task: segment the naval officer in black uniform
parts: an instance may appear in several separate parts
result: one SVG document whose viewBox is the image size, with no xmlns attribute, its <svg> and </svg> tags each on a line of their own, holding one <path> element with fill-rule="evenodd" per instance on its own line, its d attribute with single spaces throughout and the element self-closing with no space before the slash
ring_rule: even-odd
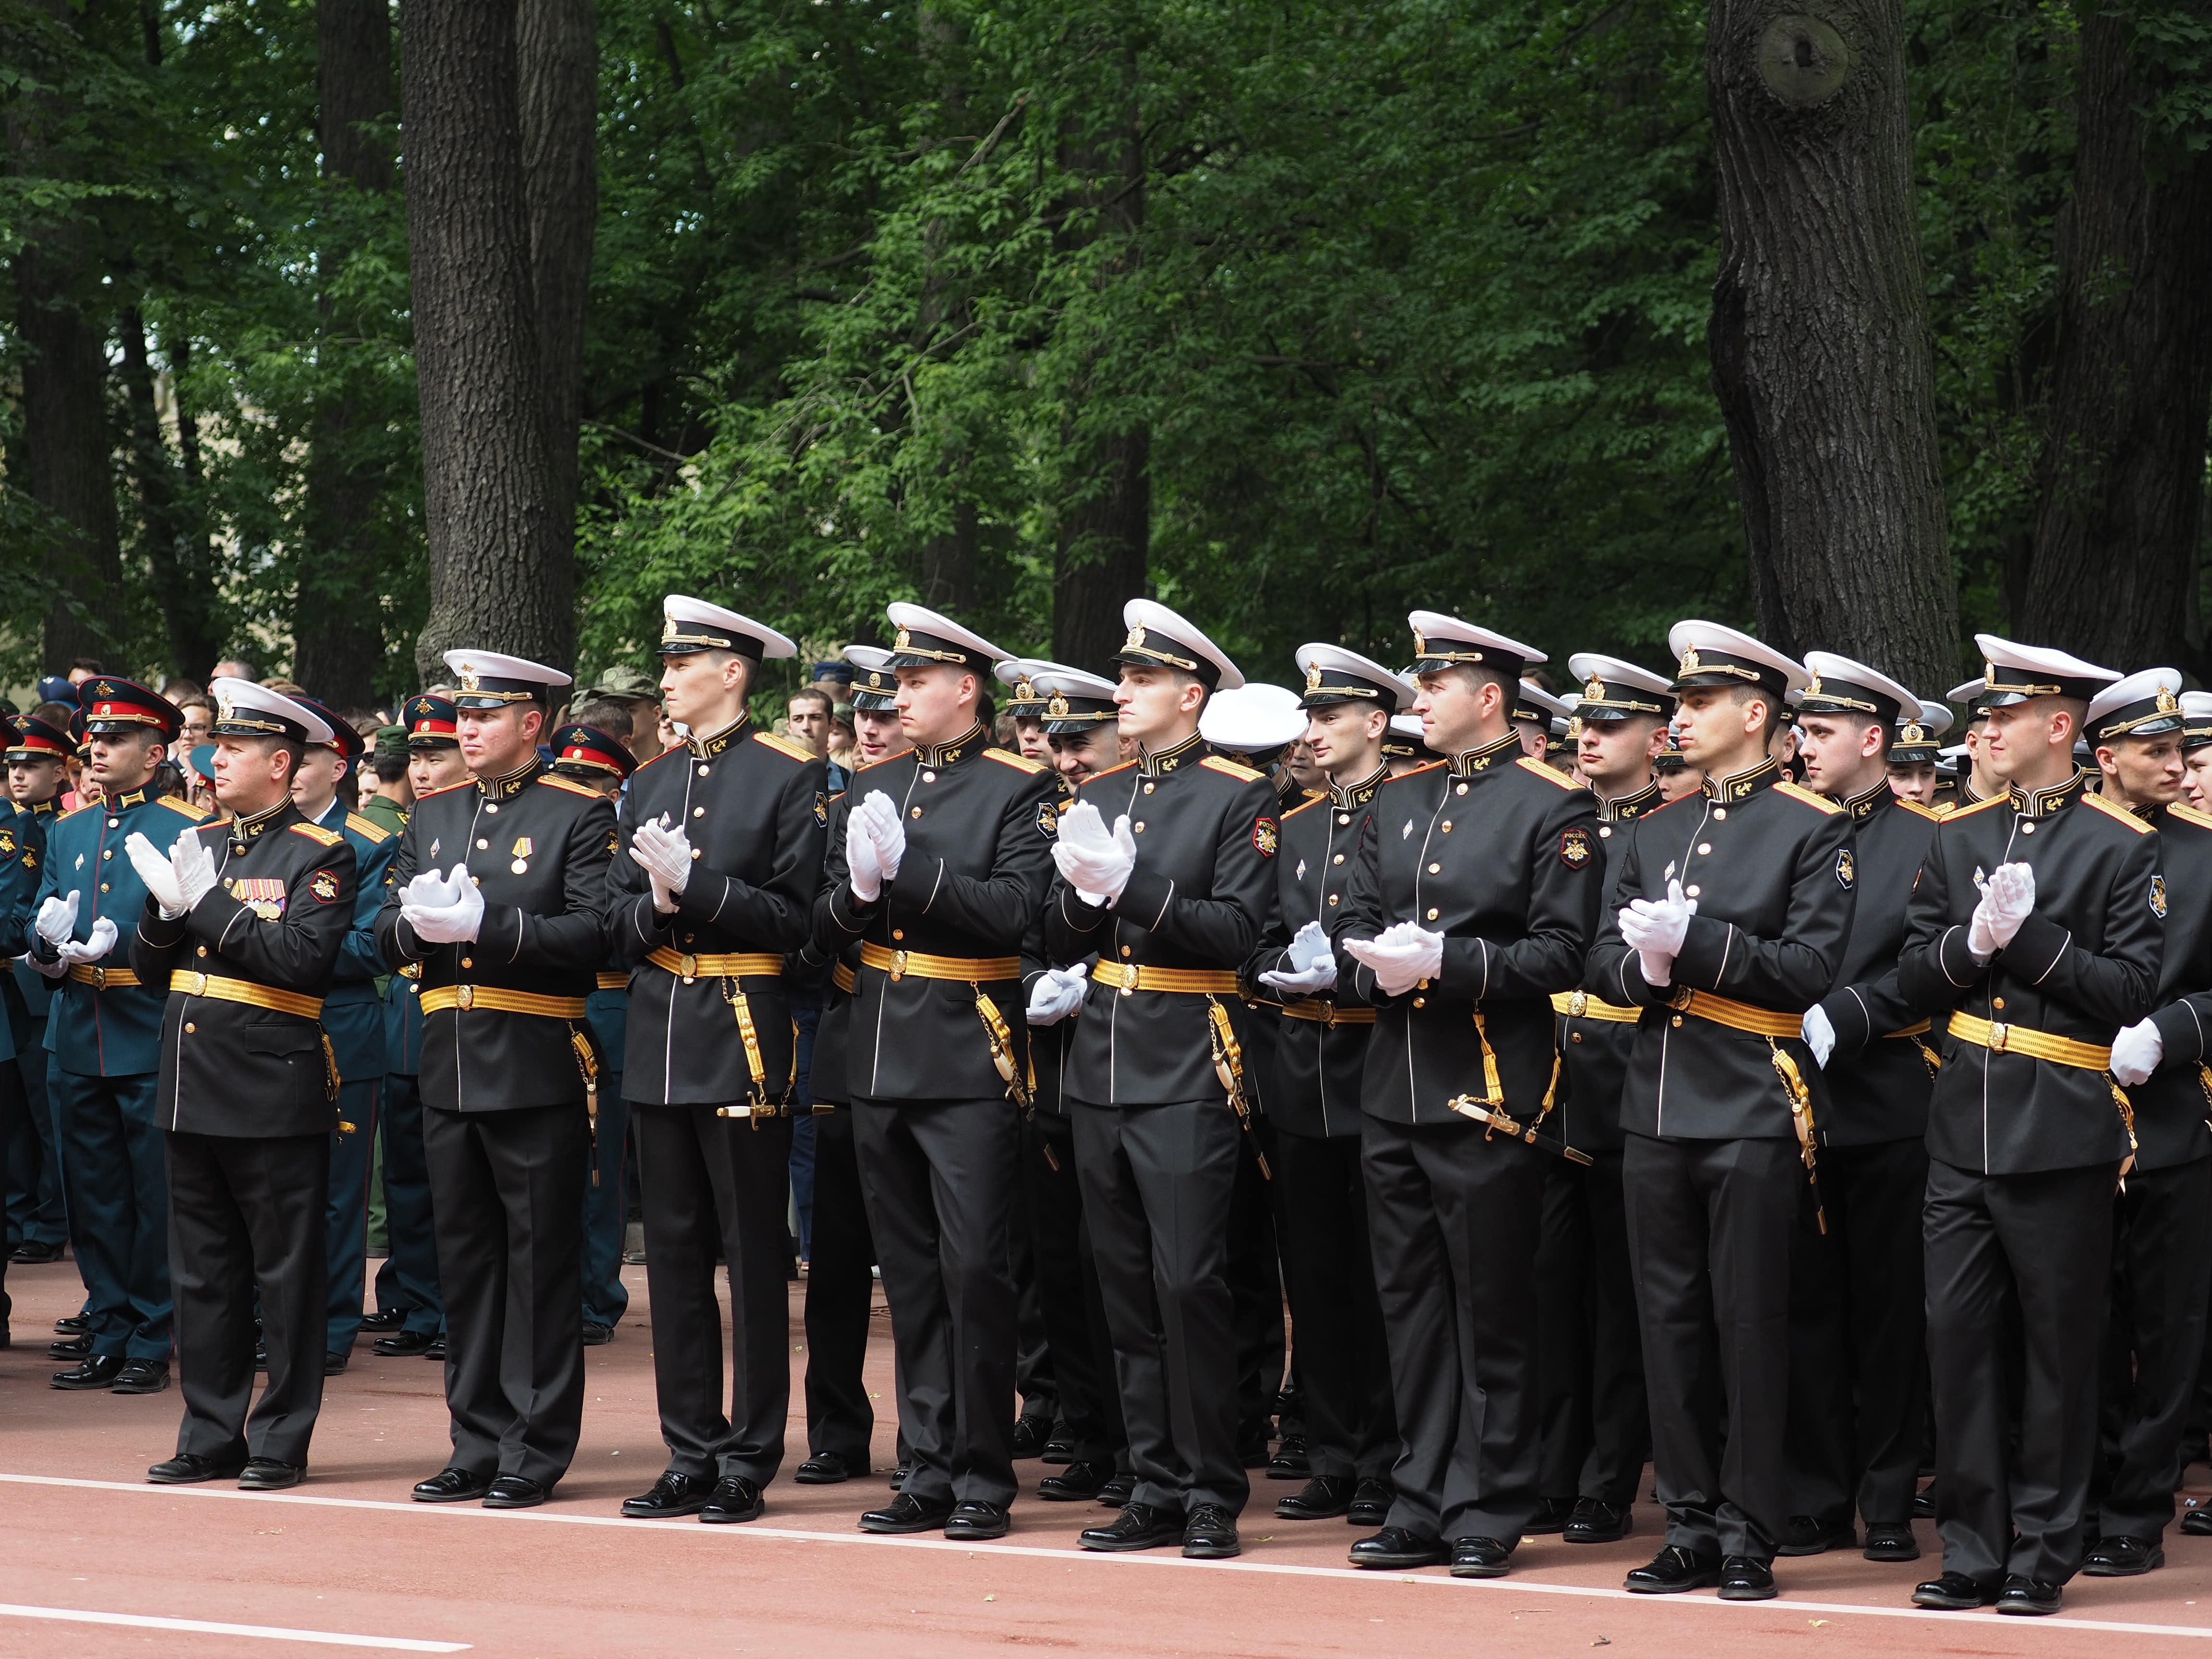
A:
<svg viewBox="0 0 2212 1659">
<path fill-rule="evenodd" d="M 1139 744 L 1139 759 L 1088 779 L 1063 815 L 1044 937 L 1048 960 L 1066 965 L 1097 953 L 1091 991 L 1069 1039 L 1064 1083 L 1137 1484 L 1116 1521 L 1081 1534 L 1085 1547 L 1118 1552 L 1181 1542 L 1187 1557 L 1212 1559 L 1239 1553 L 1236 1519 L 1249 1492 L 1237 1445 L 1237 1352 L 1229 1263 L 1231 1215 L 1243 1133 L 1230 1091 L 1246 1107 L 1241 1036 L 1227 1006 L 1272 908 L 1278 797 L 1265 774 L 1211 754 L 1198 730 L 1206 697 L 1244 683 L 1231 659 L 1185 619 L 1147 599 L 1125 605 L 1117 729 Z"/>
<path fill-rule="evenodd" d="M 1547 1168 L 1538 1261 L 1540 1449 L 1539 1477 L 1544 1504 L 1532 1531 L 1559 1531 L 1567 1543 L 1615 1541 L 1631 1530 L 1633 1501 L 1651 1443 L 1622 1186 L 1621 1094 L 1640 1012 L 1578 988 L 1551 996 L 1561 1066 L 1552 1127 L 1591 1163 L 1555 1158 Z M 1569 658 L 1569 672 L 1580 683 L 1576 754 L 1577 771 L 1598 802 L 1597 835 L 1610 890 L 1636 822 L 1663 804 L 1651 769 L 1675 704 L 1665 678 L 1621 659 L 1583 652 Z"/>
<path fill-rule="evenodd" d="M 976 1540 L 1004 1536 L 1016 1486 L 1011 1451 L 1017 1317 L 1008 1235 L 1019 1183 L 1016 1098 L 1026 1093 L 1027 1048 L 1019 953 L 1048 881 L 1055 823 L 1054 778 L 1048 769 L 993 744 L 975 711 L 994 663 L 1006 655 L 963 626 L 916 605 L 890 605 L 900 721 L 914 748 L 860 771 L 830 813 L 828 876 L 814 910 L 814 945 L 828 959 L 861 947 L 845 1060 L 859 1166 L 901 1364 L 900 1418 L 914 1463 L 897 1499 L 860 1517 L 863 1530 L 896 1534 L 942 1528 L 949 1539 Z"/>
<path fill-rule="evenodd" d="M 793 1026 L 782 982 L 783 957 L 807 939 L 828 817 L 823 763 L 799 744 L 753 728 L 744 702 L 763 660 L 792 657 L 796 646 L 778 631 L 706 600 L 668 595 L 660 641 L 664 707 L 688 737 L 634 774 L 620 817 L 624 854 L 611 866 L 607 921 L 611 951 L 641 965 L 632 974 L 623 1085 L 637 1123 L 657 1395 L 670 1466 L 651 1490 L 623 1504 L 626 1516 L 744 1522 L 762 1514 L 762 1491 L 781 1467 L 789 1392 L 785 1210 L 791 1145 L 787 1104 L 795 1066 Z M 723 1408 L 722 1314 L 714 1287 L 717 1254 L 727 1263 L 732 1322 L 729 1409 Z"/>
<path fill-rule="evenodd" d="M 1401 1449 L 1388 1524 L 1350 1549 L 1353 1565 L 1377 1568 L 1449 1563 L 1455 1577 L 1499 1577 L 1538 1509 L 1534 1265 L 1547 1152 L 1495 1134 L 1497 1114 L 1527 1127 L 1544 1116 L 1555 1069 L 1549 996 L 1576 983 L 1598 920 L 1603 874 L 1593 797 L 1522 750 L 1510 720 L 1521 673 L 1545 659 L 1534 649 L 1451 616 L 1419 610 L 1409 615 L 1425 743 L 1449 758 L 1389 781 L 1373 799 L 1332 932 L 1342 990 L 1378 1009 L 1363 1077 L 1363 1154 L 1376 1275 L 1386 1329 Z"/>
<path fill-rule="evenodd" d="M 1771 749 L 1790 695 L 1808 683 L 1802 666 L 1735 629 L 1687 621 L 1671 629 L 1681 753 L 1703 775 L 1700 789 L 1638 819 L 1617 877 L 1585 988 L 1609 1002 L 1643 1008 L 1623 1099 L 1624 1183 L 1650 1401 L 1657 1496 L 1668 1512 L 1666 1547 L 1626 1579 L 1632 1592 L 1670 1594 L 1717 1583 L 1723 1599 L 1765 1600 L 1776 1595 L 1770 1562 L 1786 1528 L 1787 1493 L 1784 1474 L 1790 1243 L 1805 1173 L 1799 1137 L 1817 1120 L 1820 1079 L 1801 1033 L 1804 1012 L 1834 986 L 1856 896 L 1849 815 L 1832 801 L 1782 781 Z"/>
<path fill-rule="evenodd" d="M 418 963 L 424 1030 L 420 1081 L 440 1278 L 448 1328 L 446 1379 L 454 1453 L 448 1468 L 413 1488 L 418 1502 L 483 1501 L 487 1508 L 520 1508 L 542 1504 L 574 1457 L 583 1399 L 580 1224 L 599 1059 L 586 1030 L 586 1004 L 606 950 L 603 925 L 616 828 L 614 805 L 592 787 L 549 773 L 537 750 L 552 690 L 569 683 L 562 672 L 502 653 L 457 649 L 444 659 L 456 677 L 457 738 L 472 781 L 419 799 L 403 836 L 375 932 L 386 961 L 398 971 Z"/>
<path fill-rule="evenodd" d="M 2167 899 L 2154 827 L 2092 792 L 2072 756 L 2092 699 L 2120 676 L 2062 653 L 1984 636 L 1985 726 L 1981 751 L 2006 793 L 1950 814 L 1939 824 L 1911 901 L 1899 983 L 1917 1010 L 1948 1026 L 1929 1110 L 1929 1176 L 1923 1218 L 1943 1571 L 1913 1592 L 1917 1606 L 2052 1613 L 2083 1557 L 2084 1513 L 2097 1442 L 2098 1343 L 2108 1299 L 2114 1187 L 2132 1150 L 2131 1109 L 2108 1073 L 2114 1036 L 2150 1012 L 2157 997 Z M 2008 1408 L 2007 1375 L 2025 1377 L 2016 1415 Z"/>
<path fill-rule="evenodd" d="M 323 1393 L 327 1262 L 324 1221 L 340 1079 L 319 1018 L 352 920 L 356 859 L 344 836 L 307 822 L 291 800 L 293 773 L 310 744 L 331 743 L 334 733 L 317 710 L 251 682 L 217 678 L 214 788 L 230 820 L 185 830 L 167 849 L 134 832 L 125 848 L 148 892 L 129 950 L 139 984 L 166 988 L 156 1115 L 167 1143 L 170 1270 L 185 1412 L 175 1455 L 148 1471 L 155 1484 L 184 1484 L 235 1477 L 245 1490 L 278 1490 L 301 1482 Z M 268 1357 L 269 1383 L 249 1414 L 255 1371 L 257 1297 Z"/>
<path fill-rule="evenodd" d="M 1283 1519 L 1347 1517 L 1351 1524 L 1372 1528 L 1385 1522 L 1392 1496 L 1389 1476 L 1400 1452 L 1385 1331 L 1375 1282 L 1361 1157 L 1361 1086 L 1376 1012 L 1340 982 L 1328 930 L 1341 907 L 1370 805 L 1389 776 L 1382 750 L 1391 716 L 1416 700 L 1419 688 L 1372 659 L 1324 641 L 1299 647 L 1309 744 L 1328 783 L 1326 795 L 1293 806 L 1282 819 L 1275 917 L 1246 972 L 1264 1006 L 1275 1010 L 1274 1060 L 1265 1103 L 1274 1134 L 1285 1284 L 1296 1337 L 1300 1401 L 1307 1428 L 1309 1481 L 1275 1505 Z"/>
<path fill-rule="evenodd" d="M 1926 1020 L 1904 1000 L 1896 973 L 1907 907 L 1939 815 L 1896 793 L 1891 782 L 1891 739 L 1904 713 L 1919 714 L 1918 700 L 1897 681 L 1849 658 L 1814 651 L 1804 660 L 1812 678 L 1796 709 L 1808 786 L 1841 806 L 1852 822 L 1856 905 L 1835 987 L 1805 1014 L 1802 1032 L 1826 1077 L 1829 1102 L 1818 1126 L 1819 1204 L 1803 1195 L 1792 1264 L 1789 1534 L 1780 1553 L 1802 1555 L 1855 1543 L 1854 1513 L 1865 1522 L 1868 1559 L 1903 1561 L 1918 1558 L 1911 1518 L 1925 1425 L 1925 1329 L 1919 1217 L 1927 1182 L 1926 1114 L 1934 1070 Z"/>
</svg>

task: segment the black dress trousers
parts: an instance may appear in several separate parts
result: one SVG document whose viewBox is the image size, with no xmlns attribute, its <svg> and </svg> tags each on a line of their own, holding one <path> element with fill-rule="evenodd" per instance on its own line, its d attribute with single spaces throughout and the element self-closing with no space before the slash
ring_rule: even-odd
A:
<svg viewBox="0 0 2212 1659">
<path fill-rule="evenodd" d="M 1937 1425 L 1936 1509 L 1945 1567 L 1993 1586 L 2008 1574 L 2061 1584 L 2076 1572 L 2084 1553 L 2084 1515 L 2097 1441 L 2098 1376 L 2109 1287 L 2117 1163 L 2022 1175 L 1985 1176 L 1931 1158 L 1924 1215 L 1930 1373 Z M 2018 1418 L 2004 1407 L 2007 1338 L 2024 1345 Z"/>
<path fill-rule="evenodd" d="M 855 1474 L 868 1472 L 875 1414 L 863 1379 L 877 1255 L 868 1220 L 855 1148 L 853 1112 L 842 1106 L 815 1114 L 815 1198 L 804 1316 L 807 1357 L 804 1383 L 810 1452 L 838 1454 Z"/>
<path fill-rule="evenodd" d="M 2205 1340 L 2207 1304 L 2212 1285 L 2212 1159 L 2199 1158 L 2174 1166 L 2131 1173 L 2118 1200 L 2114 1247 L 2113 1327 L 2104 1370 L 2105 1454 L 2096 1494 L 2100 1535 L 2158 1540 L 2171 1523 L 2183 1469 L 2181 1443 Z"/>
<path fill-rule="evenodd" d="M 854 1136 L 871 1231 L 878 1249 L 899 1366 L 900 1419 L 913 1464 L 903 1491 L 925 1503 L 1010 1504 L 1018 1492 L 1012 1462 L 1017 1309 L 1011 1267 L 1010 1216 L 1019 1180 L 1016 1108 L 1002 1097 L 975 1100 L 854 1102 Z"/>
<path fill-rule="evenodd" d="M 580 1275 L 580 1218 L 586 1176 L 589 1127 L 584 1110 L 567 1104 L 465 1114 L 427 1105 L 423 1115 L 426 1162 L 434 1196 L 434 1222 L 448 1334 L 446 1374 L 455 1467 L 483 1474 L 516 1474 L 550 1487 L 566 1472 L 579 1439 L 584 1391 Z"/>
<path fill-rule="evenodd" d="M 1282 1236 L 1311 1473 L 1316 1476 L 1387 1480 L 1399 1452 L 1387 1338 L 1375 1282 L 1359 1135 L 1319 1137 L 1279 1129 L 1274 1170 L 1285 1218 Z"/>
<path fill-rule="evenodd" d="M 1271 1180 L 1260 1173 L 1260 1154 L 1266 1152 L 1272 1174 L 1280 1176 L 1273 1150 L 1274 1127 L 1266 1117 L 1255 1115 L 1251 1134 L 1239 1133 L 1237 1172 L 1231 1205 L 1226 1268 L 1237 1335 L 1237 1439 L 1241 1455 L 1249 1462 L 1265 1462 L 1275 1401 L 1284 1384 L 1287 1347 L 1285 1319 L 1285 1284 L 1278 1247 L 1277 1208 Z"/>
<path fill-rule="evenodd" d="M 1622 1152 L 1600 1149 L 1588 1168 L 1559 1158 L 1546 1170 L 1536 1271 L 1539 1288 L 1538 1370 L 1540 1418 L 1540 1492 L 1547 1498 L 1565 1502 L 1584 1497 L 1618 1505 L 1633 1502 L 1650 1449 L 1650 1428 L 1622 1190 Z"/>
<path fill-rule="evenodd" d="M 1129 1468 L 1127 1438 L 1111 1363 L 1113 1351 L 1076 1167 L 1073 1125 L 1066 1116 L 1042 1111 L 1023 1128 L 1023 1163 L 1036 1255 L 1039 1302 L 1054 1361 L 1063 1432 L 1070 1442 L 1073 1462 L 1109 1463 L 1121 1471 Z"/>
<path fill-rule="evenodd" d="M 791 1134 L 789 1118 L 723 1118 L 710 1105 L 632 1103 L 629 1109 L 637 1133 L 659 1414 L 672 1472 L 714 1480 L 743 1477 L 765 1486 L 781 1463 L 790 1394 L 786 1213 Z M 722 1316 L 714 1274 L 718 1254 L 728 1265 L 731 1310 L 728 1409 L 723 1405 Z"/>
<path fill-rule="evenodd" d="M 185 1406 L 177 1451 L 224 1460 L 256 1455 L 304 1467 L 323 1395 L 327 1261 L 324 1236 L 331 1137 L 326 1133 L 270 1137 L 232 1137 L 171 1132 L 165 1136 L 169 1186 L 168 1238 L 180 1387 Z M 256 1291 L 268 1356 L 268 1382 L 258 1401 L 253 1401 Z"/>
</svg>

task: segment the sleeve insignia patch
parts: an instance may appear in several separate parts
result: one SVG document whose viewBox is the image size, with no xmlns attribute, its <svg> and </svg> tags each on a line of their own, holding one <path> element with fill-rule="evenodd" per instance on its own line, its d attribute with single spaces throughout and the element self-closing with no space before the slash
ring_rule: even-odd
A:
<svg viewBox="0 0 2212 1659">
<path fill-rule="evenodd" d="M 2166 889 L 2162 874 L 2154 874 L 2149 884 L 2149 905 L 2154 914 L 2162 921 L 2167 915 L 2167 903 Z"/>
<path fill-rule="evenodd" d="M 1264 858 L 1272 858 L 1276 854 L 1279 843 L 1279 824 L 1275 817 L 1262 816 L 1255 820 L 1252 834 L 1253 844 Z"/>
<path fill-rule="evenodd" d="M 1040 801 L 1036 809 L 1036 822 L 1040 833 L 1048 838 L 1055 838 L 1057 834 L 1058 805 L 1054 799 Z"/>
<path fill-rule="evenodd" d="M 607 849 L 610 858 L 618 853 L 620 843 L 619 830 L 611 830 Z"/>
<path fill-rule="evenodd" d="M 1835 861 L 1835 875 L 1839 886 L 1848 890 L 1855 885 L 1855 860 L 1852 849 L 1848 847 L 1838 848 Z"/>
<path fill-rule="evenodd" d="M 0 830 L 0 856 L 11 856 L 17 851 L 17 844 L 13 830 Z"/>
<path fill-rule="evenodd" d="M 1563 830 L 1560 839 L 1559 856 L 1562 864 L 1569 869 L 1581 869 L 1590 863 L 1594 852 L 1589 830 L 1579 825 Z"/>
<path fill-rule="evenodd" d="M 823 791 L 816 791 L 812 813 L 818 826 L 826 828 L 829 813 L 829 794 Z"/>
<path fill-rule="evenodd" d="M 334 902 L 338 896 L 338 883 L 334 872 L 325 869 L 315 871 L 309 884 L 310 891 L 319 902 L 325 903 Z"/>
</svg>

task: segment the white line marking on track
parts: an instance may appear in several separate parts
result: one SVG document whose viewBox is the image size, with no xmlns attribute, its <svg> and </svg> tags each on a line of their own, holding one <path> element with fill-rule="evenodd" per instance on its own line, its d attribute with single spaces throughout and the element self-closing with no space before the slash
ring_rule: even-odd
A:
<svg viewBox="0 0 2212 1659">
<path fill-rule="evenodd" d="M 295 1629 L 284 1627 L 46 1607 L 38 1605 L 0 1603 L 0 1616 L 191 1633 L 251 1638 L 385 1650 L 447 1654 L 467 1651 L 471 1644 Z"/>
<path fill-rule="evenodd" d="M 1441 1574 L 1418 1574 L 1250 1560 L 1201 1561 L 1147 1553 L 1103 1553 L 1070 1547 L 961 1542 L 937 1538 L 781 1528 L 759 1525 L 708 1527 L 546 1510 L 490 1511 L 476 1505 L 444 1505 L 318 1496 L 301 1492 L 252 1493 L 217 1487 L 179 1486 L 0 1473 L 0 1483 L 129 1493 L 304 1505 L 422 1516 L 427 1512 L 500 1523 L 520 1522 L 610 1528 L 678 1537 L 763 1540 L 956 1552 L 973 1559 L 1012 1556 L 1117 1566 L 1327 1578 L 1358 1583 L 1440 1586 L 1459 1592 L 1480 1591 L 1557 1595 L 1653 1605 L 1717 1609 L 1741 1617 L 1761 1611 L 1914 1620 L 1943 1626 L 1994 1626 L 2008 1631 L 2088 1631 L 2145 1636 L 2212 1639 L 2212 1627 L 2059 1616 L 2025 1619 L 1991 1612 L 1941 1612 L 1910 1607 L 1811 1601 L 1784 1596 L 1760 1603 L 1729 1603 L 1708 1595 L 1644 1596 L 1611 1587 L 1556 1583 L 1518 1576 L 1496 1580 L 1460 1580 Z"/>
</svg>

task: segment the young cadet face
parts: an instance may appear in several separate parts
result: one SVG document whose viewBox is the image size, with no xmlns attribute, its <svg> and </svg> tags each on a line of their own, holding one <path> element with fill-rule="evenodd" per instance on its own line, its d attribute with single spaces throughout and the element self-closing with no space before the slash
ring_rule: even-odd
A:
<svg viewBox="0 0 2212 1659">
<path fill-rule="evenodd" d="M 1641 790 L 1652 775 L 1652 759 L 1663 745 L 1664 723 L 1649 715 L 1632 715 L 1626 719 L 1583 721 L 1577 744 L 1577 759 L 1581 775 L 1595 788 L 1609 798 Z"/>
<path fill-rule="evenodd" d="M 291 789 L 294 799 L 305 815 L 318 818 L 331 802 L 349 769 L 347 763 L 333 750 L 324 746 L 310 747 L 292 780 Z"/>
<path fill-rule="evenodd" d="M 1863 786 L 1858 780 L 1863 770 L 1869 770 L 1882 752 L 1884 729 L 1879 723 L 1835 714 L 1812 714 L 1800 717 L 1804 737 L 1797 750 L 1804 763 L 1807 782 L 1814 790 L 1830 794 L 1856 793 Z"/>
<path fill-rule="evenodd" d="M 1310 708 L 1305 744 L 1319 770 L 1342 783 L 1352 784 L 1371 773 L 1381 759 L 1381 744 L 1388 728 L 1389 712 L 1374 702 L 1360 700 L 1325 704 Z"/>
<path fill-rule="evenodd" d="M 1176 740 L 1194 721 L 1206 700 L 1206 690 L 1200 683 L 1164 666 L 1122 663 L 1114 699 L 1119 708 L 1118 727 L 1120 733 L 1146 747 L 1157 748 Z"/>
<path fill-rule="evenodd" d="M 471 773 L 483 777 L 500 777 L 518 770 L 528 762 L 545 722 L 545 711 L 533 702 L 508 703 L 494 709 L 464 708 L 459 711 L 456 723 L 460 752 Z"/>
<path fill-rule="evenodd" d="M 2029 787 L 2043 787 L 2057 782 L 2070 772 L 2073 742 L 2081 727 L 2081 704 L 2069 705 L 2055 697 L 2039 696 L 1991 708 L 1979 742 L 1984 763 L 1995 779 L 2004 783 L 2019 782 Z"/>
<path fill-rule="evenodd" d="M 52 799 L 59 793 L 64 778 L 64 768 L 58 757 L 15 760 L 9 763 L 9 785 L 11 799 L 27 805 Z M 2212 750 L 2207 750 L 2207 759 L 2212 759 Z"/>
<path fill-rule="evenodd" d="M 2179 798 L 2183 789 L 2185 768 L 2177 732 L 2143 737 L 2125 737 L 2094 750 L 2095 759 L 2106 780 L 2108 795 L 2117 789 L 2121 799 L 2116 804 L 2130 806 L 2170 804 Z"/>
<path fill-rule="evenodd" d="M 161 737 L 149 727 L 120 732 L 92 734 L 89 742 L 90 757 L 86 770 L 91 780 L 100 784 L 105 795 L 120 794 L 143 787 L 167 750 Z"/>
<path fill-rule="evenodd" d="M 1054 764 L 1052 752 L 1040 718 L 1017 715 L 1014 720 L 1018 750 L 1024 758 L 1049 765 Z"/>
<path fill-rule="evenodd" d="M 2212 810 L 2212 744 L 2199 744 L 2183 752 L 2183 793 L 2189 804 L 2199 810 Z"/>
<path fill-rule="evenodd" d="M 1504 737 L 1509 720 L 1504 689 L 1493 681 L 1481 678 L 1455 667 L 1419 676 L 1420 692 L 1410 711 L 1422 720 L 1425 743 L 1437 754 L 1454 757 Z"/>
<path fill-rule="evenodd" d="M 854 726 L 856 748 L 862 764 L 872 764 L 902 752 L 911 746 L 902 730 L 897 711 L 856 708 L 854 712 Z"/>
<path fill-rule="evenodd" d="M 408 781 L 416 798 L 467 781 L 471 774 L 458 746 L 442 745 L 434 747 L 410 747 L 408 767 Z"/>
<path fill-rule="evenodd" d="M 1936 792 L 1936 769 L 1932 762 L 1891 763 L 1887 769 L 1887 775 L 1893 793 L 1902 799 L 1924 805 L 1933 805 Z"/>
<path fill-rule="evenodd" d="M 1072 787 L 1091 777 L 1121 763 L 1122 745 L 1115 726 L 1101 724 L 1074 733 L 1052 734 L 1048 738 L 1053 767 Z"/>
<path fill-rule="evenodd" d="M 981 686 L 975 672 L 945 664 L 933 664 L 919 667 L 901 667 L 895 671 L 899 689 L 895 702 L 902 729 L 909 744 L 916 746 L 939 744 L 957 739 L 975 723 L 975 709 Z"/>
<path fill-rule="evenodd" d="M 660 685 L 668 716 L 697 732 L 711 734 L 732 722 L 741 710 L 750 672 L 746 659 L 729 651 L 704 650 L 665 655 Z"/>
<path fill-rule="evenodd" d="M 1767 750 L 1761 732 L 1772 704 L 1765 692 L 1739 704 L 1729 686 L 1691 688 L 1680 694 L 1676 720 L 1680 748 L 1691 767 L 1733 774 L 1741 769 Z"/>
</svg>

